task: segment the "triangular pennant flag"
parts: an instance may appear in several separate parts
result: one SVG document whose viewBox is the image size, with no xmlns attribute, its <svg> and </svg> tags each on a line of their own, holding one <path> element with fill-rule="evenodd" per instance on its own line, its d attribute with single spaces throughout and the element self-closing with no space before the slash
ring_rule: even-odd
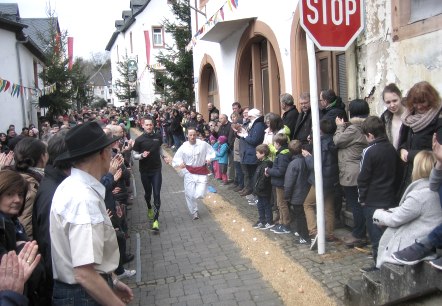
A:
<svg viewBox="0 0 442 306">
<path fill-rule="evenodd" d="M 219 10 L 221 17 L 221 18 L 224 22 L 224 14 L 223 7 L 225 6 L 221 7 L 221 9 Z"/>
<path fill-rule="evenodd" d="M 239 0 L 234 0 L 235 4 L 236 9 L 238 6 L 238 4 Z"/>
<path fill-rule="evenodd" d="M 229 7 L 230 11 L 234 10 L 232 9 L 232 5 L 230 0 L 227 0 L 227 3 Z"/>
<path fill-rule="evenodd" d="M 1 93 L 6 85 L 6 81 L 1 79 L 0 80 L 0 91 Z"/>
<path fill-rule="evenodd" d="M 237 6 L 237 4 L 235 0 L 230 0 L 230 2 L 235 9 Z"/>
<path fill-rule="evenodd" d="M 6 81 L 6 86 L 4 88 L 5 93 L 10 87 L 11 84 L 10 81 Z"/>
</svg>

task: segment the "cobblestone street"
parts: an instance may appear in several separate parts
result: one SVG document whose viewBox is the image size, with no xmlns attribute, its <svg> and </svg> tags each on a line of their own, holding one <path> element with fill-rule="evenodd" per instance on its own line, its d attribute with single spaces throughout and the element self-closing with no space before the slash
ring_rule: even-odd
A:
<svg viewBox="0 0 442 306">
<path fill-rule="evenodd" d="M 132 305 L 280 305 L 285 304 L 272 284 L 264 280 L 258 268 L 254 267 L 249 258 L 245 258 L 235 242 L 229 239 L 211 215 L 205 204 L 201 203 L 199 208 L 201 219 L 193 221 L 188 213 L 184 198 L 183 182 L 172 167 L 163 164 L 162 206 L 159 220 L 160 224 L 159 234 L 149 230 L 150 224 L 147 218 L 143 191 L 136 163 L 133 167 L 137 194 L 128 214 L 131 228 L 130 250 L 135 253 L 136 245 L 136 232 L 141 236 L 141 282 L 137 283 L 134 278 L 127 281 L 134 289 L 135 299 Z M 338 304 L 343 304 L 344 286 L 350 279 L 360 279 L 359 267 L 370 264 L 371 260 L 366 253 L 347 248 L 340 242 L 328 243 L 325 255 L 320 256 L 306 246 L 299 246 L 294 243 L 294 235 L 276 235 L 269 231 L 263 231 L 269 240 L 275 242 L 291 260 L 304 268 L 314 280 L 318 281 L 329 296 Z M 256 208 L 247 204 L 247 201 L 210 178 L 209 184 L 215 187 L 222 198 L 252 224 L 257 218 Z M 347 231 L 343 229 L 337 229 L 337 236 L 344 235 Z M 136 268 L 133 262 L 131 267 Z"/>
</svg>

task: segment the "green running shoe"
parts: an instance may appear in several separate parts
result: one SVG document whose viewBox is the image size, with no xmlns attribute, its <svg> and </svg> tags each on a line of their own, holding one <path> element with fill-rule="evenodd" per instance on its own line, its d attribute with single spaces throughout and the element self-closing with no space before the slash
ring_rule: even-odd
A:
<svg viewBox="0 0 442 306">
<path fill-rule="evenodd" d="M 154 216 L 154 214 L 153 209 L 148 209 L 148 210 L 147 214 L 149 219 L 152 220 L 153 220 Z"/>
<path fill-rule="evenodd" d="M 159 231 L 159 224 L 158 220 L 155 220 L 152 225 L 152 230 L 157 231 Z"/>
</svg>

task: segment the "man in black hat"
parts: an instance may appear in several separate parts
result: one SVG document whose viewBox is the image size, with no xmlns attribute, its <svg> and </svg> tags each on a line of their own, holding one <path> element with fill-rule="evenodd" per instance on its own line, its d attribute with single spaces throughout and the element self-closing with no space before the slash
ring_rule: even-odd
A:
<svg viewBox="0 0 442 306">
<path fill-rule="evenodd" d="M 86 301 L 92 305 L 123 305 L 133 299 L 132 290 L 118 279 L 113 272 L 117 268 L 120 256 L 115 231 L 106 210 L 104 201 L 105 193 L 105 188 L 100 182 L 100 178 L 108 172 L 111 158 L 111 144 L 115 142 L 117 138 L 109 139 L 96 122 L 88 122 L 72 129 L 67 133 L 65 141 L 68 150 L 59 156 L 56 161 L 70 161 L 73 165 L 70 176 L 61 183 L 54 194 L 50 215 L 50 228 L 54 283 L 53 296 L 54 305 L 64 305 L 67 299 L 72 300 L 72 305 L 82 305 Z"/>
</svg>

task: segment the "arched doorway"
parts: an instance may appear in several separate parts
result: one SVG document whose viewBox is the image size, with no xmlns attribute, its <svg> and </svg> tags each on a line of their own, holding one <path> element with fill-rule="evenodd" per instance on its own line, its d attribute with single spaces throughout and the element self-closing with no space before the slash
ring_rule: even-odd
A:
<svg viewBox="0 0 442 306">
<path fill-rule="evenodd" d="M 265 24 L 259 21 L 255 21 L 246 29 L 241 39 L 239 44 L 236 62 L 235 81 L 235 100 L 240 102 L 242 106 L 256 107 L 264 113 L 272 112 L 281 113 L 279 101 L 279 96 L 285 89 L 284 75 L 280 53 L 276 38 L 271 29 Z"/>
<path fill-rule="evenodd" d="M 213 103 L 219 110 L 220 106 L 220 101 L 218 89 L 218 85 L 214 63 L 211 57 L 206 54 L 203 58 L 202 62 L 200 66 L 201 67 L 199 81 L 199 111 L 207 122 L 209 120 L 208 115 L 208 110 L 207 103 Z"/>
</svg>

